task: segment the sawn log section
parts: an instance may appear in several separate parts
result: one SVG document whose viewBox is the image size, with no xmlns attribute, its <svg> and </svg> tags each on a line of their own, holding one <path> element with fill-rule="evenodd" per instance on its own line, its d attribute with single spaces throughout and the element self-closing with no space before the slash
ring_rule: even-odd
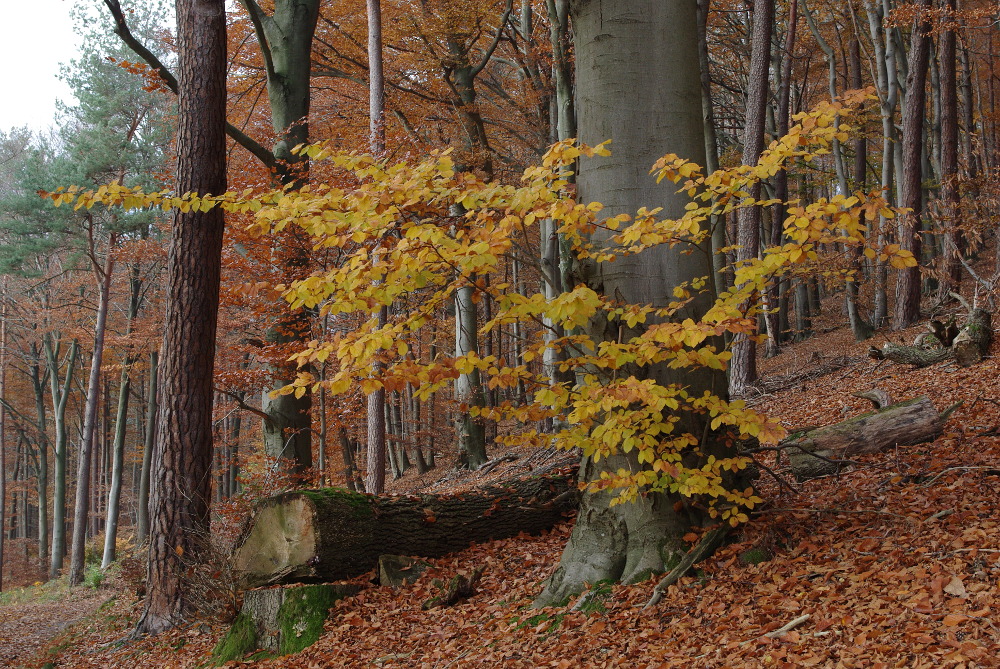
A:
<svg viewBox="0 0 1000 669">
<path fill-rule="evenodd" d="M 259 505 L 233 555 L 234 566 L 248 586 L 279 583 L 332 581 L 351 578 L 374 568 L 380 555 L 389 554 L 435 557 L 466 548 L 472 543 L 514 536 L 521 532 L 537 533 L 555 526 L 567 511 L 575 509 L 579 499 L 574 472 L 509 481 L 477 491 L 454 496 L 427 495 L 403 497 L 377 497 L 334 488 L 312 491 L 298 491 L 276 496 Z"/>
</svg>

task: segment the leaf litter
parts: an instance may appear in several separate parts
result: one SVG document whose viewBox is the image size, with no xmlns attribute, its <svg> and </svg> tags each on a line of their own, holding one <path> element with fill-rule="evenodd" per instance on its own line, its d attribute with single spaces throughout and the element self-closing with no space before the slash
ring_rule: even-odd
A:
<svg viewBox="0 0 1000 669">
<path fill-rule="evenodd" d="M 871 409 L 851 393 L 880 387 L 897 401 L 925 394 L 942 410 L 962 400 L 937 441 L 860 458 L 860 463 L 837 475 L 793 485 L 794 492 L 761 478 L 766 503 L 729 543 L 672 586 L 654 609 L 641 610 L 657 580 L 608 588 L 597 607 L 532 609 L 542 581 L 553 571 L 572 528 L 571 519 L 543 536 L 492 541 L 439 560 L 413 585 L 397 591 L 373 585 L 333 606 L 320 641 L 301 653 L 272 660 L 229 664 L 292 669 L 331 667 L 705 667 L 991 667 L 1000 655 L 1000 628 L 997 623 L 1000 544 L 997 507 L 1000 503 L 1000 378 L 995 341 L 989 358 L 969 369 L 946 363 L 919 370 L 865 358 L 868 343 L 856 345 L 845 330 L 836 330 L 791 347 L 761 365 L 766 376 L 788 375 L 795 383 L 754 399 L 789 427 L 829 424 Z M 142 610 L 138 602 L 120 590 L 101 621 L 93 616 L 63 632 L 18 666 L 39 667 L 52 660 L 60 667 L 197 667 L 205 663 L 226 626 L 216 621 L 196 621 L 154 638 L 120 644 Z M 475 595 L 450 608 L 420 609 L 433 590 L 432 581 L 485 566 Z M 802 373 L 820 365 L 829 350 L 851 359 L 820 377 Z M 27 605 L 0 606 L 0 625 L 28 612 Z M 463 482 L 452 477 L 435 485 L 435 490 L 459 491 Z M 749 550 L 770 559 L 746 561 Z M 908 330 L 891 337 L 913 338 Z M 467 485 L 482 483 L 472 474 Z"/>
</svg>

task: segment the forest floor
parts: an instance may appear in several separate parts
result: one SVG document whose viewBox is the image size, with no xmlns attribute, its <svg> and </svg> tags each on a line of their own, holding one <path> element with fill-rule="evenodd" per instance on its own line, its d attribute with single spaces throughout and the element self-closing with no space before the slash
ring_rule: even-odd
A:
<svg viewBox="0 0 1000 669">
<path fill-rule="evenodd" d="M 765 504 L 726 546 L 669 589 L 661 604 L 643 611 L 656 580 L 626 586 L 600 587 L 584 613 L 570 608 L 535 610 L 529 604 L 556 565 L 571 528 L 570 520 L 545 535 L 490 542 L 441 559 L 416 584 L 397 591 L 373 585 L 334 606 L 319 642 L 301 653 L 269 661 L 228 665 L 312 669 L 324 667 L 685 667 L 1000 667 L 1000 344 L 994 342 L 990 357 L 970 369 L 946 363 L 919 370 L 866 357 L 868 347 L 890 339 L 909 343 L 919 328 L 857 344 L 844 329 L 823 332 L 762 363 L 767 389 L 750 402 L 791 427 L 830 424 L 871 409 L 869 403 L 851 395 L 877 386 L 899 400 L 927 394 L 941 411 L 962 400 L 937 441 L 866 457 L 840 475 L 782 486 L 760 479 Z M 0 607 L 0 647 L 8 643 L 12 624 L 29 620 L 14 651 L 35 645 L 32 654 L 0 655 L 12 667 L 41 667 L 174 668 L 202 666 L 227 627 L 219 620 L 202 620 L 153 638 L 122 643 L 141 611 L 134 592 L 114 582 L 98 591 L 75 594 L 55 612 L 44 604 L 18 603 Z M 485 566 L 477 594 L 454 607 L 421 611 L 432 579 Z M 434 487 L 434 491 L 476 483 L 476 474 L 461 482 L 451 473 L 436 485 L 404 479 L 397 488 Z M 773 637 L 766 634 L 808 614 L 808 618 L 788 632 Z M 520 462 L 503 463 L 492 476 L 514 471 Z M 92 614 L 79 621 L 80 609 L 89 607 Z M 38 638 L 55 633 L 44 645 Z"/>
</svg>

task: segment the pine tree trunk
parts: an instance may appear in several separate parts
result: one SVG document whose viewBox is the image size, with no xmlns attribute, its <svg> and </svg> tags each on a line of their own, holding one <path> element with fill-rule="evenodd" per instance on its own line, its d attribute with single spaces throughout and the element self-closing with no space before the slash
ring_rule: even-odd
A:
<svg viewBox="0 0 1000 669">
<path fill-rule="evenodd" d="M 918 265 L 898 270 L 893 325 L 893 329 L 903 329 L 918 321 L 920 314 L 921 285 L 919 264 L 921 259 L 921 214 L 923 210 L 923 166 L 922 155 L 926 94 L 925 85 L 929 62 L 931 38 L 929 34 L 930 27 L 928 17 L 917 18 L 912 34 L 906 82 L 906 95 L 902 120 L 903 179 L 900 205 L 913 211 L 900 217 L 898 233 L 900 248 L 913 254 Z M 931 0 L 921 0 L 916 6 L 923 11 L 930 8 Z"/>
<path fill-rule="evenodd" d="M 165 317 L 161 376 L 162 388 L 151 474 L 150 541 L 145 608 L 138 626 L 138 633 L 157 633 L 177 623 L 189 607 L 183 580 L 184 562 L 196 559 L 208 534 L 211 488 L 213 377 L 224 215 L 220 207 L 198 212 L 193 208 L 186 212 L 175 210 L 167 266 L 167 309 Z M 221 194 L 226 190 L 225 77 L 227 64 L 225 3 L 221 0 L 178 0 L 179 108 L 177 184 L 175 190 L 180 193 Z"/>
</svg>

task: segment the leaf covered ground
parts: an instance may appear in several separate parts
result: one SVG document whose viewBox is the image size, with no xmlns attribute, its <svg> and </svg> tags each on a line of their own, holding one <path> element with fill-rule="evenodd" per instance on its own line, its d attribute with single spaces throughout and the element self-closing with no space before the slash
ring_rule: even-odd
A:
<svg viewBox="0 0 1000 669">
<path fill-rule="evenodd" d="M 545 536 L 494 541 L 433 562 L 436 568 L 402 591 L 372 585 L 334 607 L 319 642 L 298 655 L 257 662 L 252 666 L 309 669 L 324 667 L 744 667 L 991 667 L 1000 662 L 1000 531 L 1000 385 L 996 342 L 990 358 L 967 370 L 948 363 L 921 370 L 867 358 L 864 351 L 882 339 L 857 345 L 839 329 L 795 346 L 762 365 L 772 386 L 786 386 L 751 400 L 791 427 L 829 424 L 871 409 L 867 401 L 852 397 L 853 392 L 879 387 L 898 400 L 927 394 L 941 411 L 962 400 L 937 441 L 869 457 L 840 475 L 784 487 L 761 478 L 767 504 L 728 544 L 669 589 L 659 606 L 642 611 L 656 580 L 627 586 L 599 586 L 583 611 L 529 608 L 542 580 L 554 569 L 572 526 L 569 521 Z M 208 619 L 151 639 L 122 642 L 140 611 L 134 595 L 124 588 L 106 590 L 111 603 L 8 666 L 39 667 L 50 661 L 61 667 L 196 667 L 205 662 L 226 626 Z M 432 580 L 486 566 L 476 595 L 452 608 L 421 610 L 432 589 Z M 25 612 L 26 604 L 0 606 L 0 631 Z M 847 365 L 819 377 L 811 373 L 843 354 Z M 783 635 L 766 634 L 808 614 L 808 618 Z M 893 341 L 912 340 L 914 331 L 889 335 Z"/>
</svg>

